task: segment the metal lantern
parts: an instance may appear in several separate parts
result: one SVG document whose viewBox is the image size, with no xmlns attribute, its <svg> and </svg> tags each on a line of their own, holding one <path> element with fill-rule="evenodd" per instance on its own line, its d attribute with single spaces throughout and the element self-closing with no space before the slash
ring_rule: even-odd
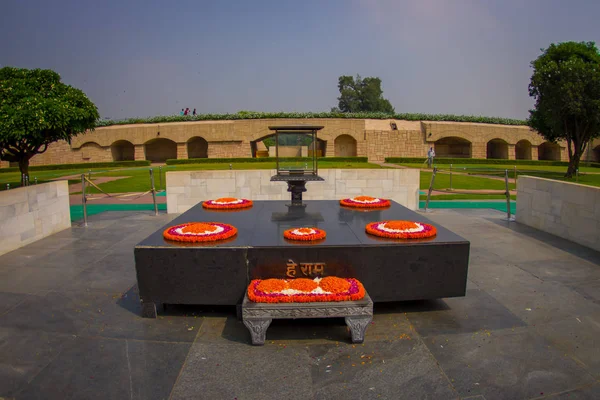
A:
<svg viewBox="0 0 600 400">
<path fill-rule="evenodd" d="M 277 175 L 271 177 L 271 181 L 283 181 L 288 182 L 288 190 L 291 194 L 292 206 L 302 206 L 302 193 L 306 191 L 306 182 L 315 181 L 323 181 L 324 179 L 318 176 L 318 169 L 317 156 L 319 151 L 317 137 L 317 131 L 321 130 L 324 126 L 300 125 L 287 125 L 283 126 L 269 126 L 269 129 L 275 131 Z"/>
</svg>

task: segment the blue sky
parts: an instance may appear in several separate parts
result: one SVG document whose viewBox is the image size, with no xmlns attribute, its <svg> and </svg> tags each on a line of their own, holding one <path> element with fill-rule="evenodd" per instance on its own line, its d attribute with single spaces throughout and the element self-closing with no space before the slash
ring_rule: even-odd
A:
<svg viewBox="0 0 600 400">
<path fill-rule="evenodd" d="M 384 93 L 398 112 L 449 113 L 525 118 L 532 104 L 527 88 L 531 73 L 530 64 L 549 43 L 573 40 L 600 42 L 600 2 L 591 0 L 405 0 L 201 1 L 182 0 L 175 2 L 126 0 L 80 1 L 3 0 L 0 16 L 0 66 L 52 69 L 60 73 L 64 81 L 83 90 L 97 105 L 103 117 L 117 118 L 174 114 L 183 107 L 197 108 L 199 113 L 224 113 L 242 110 L 265 111 L 327 111 L 337 104 L 337 78 L 341 75 L 379 76 L 382 80 Z"/>
</svg>

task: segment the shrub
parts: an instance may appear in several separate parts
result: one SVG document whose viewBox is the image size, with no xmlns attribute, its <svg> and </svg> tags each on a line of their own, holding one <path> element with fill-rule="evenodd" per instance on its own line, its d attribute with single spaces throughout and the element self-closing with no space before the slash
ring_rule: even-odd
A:
<svg viewBox="0 0 600 400">
<path fill-rule="evenodd" d="M 558 166 L 568 166 L 569 162 L 565 161 L 537 160 L 518 160 L 496 159 L 484 159 L 462 158 L 444 158 L 436 157 L 434 163 L 443 165 L 454 164 L 486 164 L 509 165 L 535 165 Z M 384 159 L 386 163 L 402 164 L 407 163 L 425 163 L 426 159 L 425 157 L 388 157 Z M 591 162 L 590 167 L 600 168 L 600 163 L 595 163 Z M 587 162 L 581 162 L 581 166 L 587 166 Z"/>
<path fill-rule="evenodd" d="M 78 169 L 82 168 L 87 169 L 96 168 L 119 167 L 150 166 L 151 162 L 147 160 L 140 160 L 138 161 L 128 161 L 106 162 L 64 164 L 46 165 L 32 166 L 28 169 L 31 171 L 62 170 L 67 169 Z M 0 168 L 0 173 L 13 172 L 19 171 L 19 167 L 11 167 L 7 168 Z"/>
<path fill-rule="evenodd" d="M 252 112 L 249 111 L 232 114 L 201 114 L 194 116 L 181 116 L 177 115 L 167 116 L 159 116 L 143 118 L 137 117 L 117 121 L 107 120 L 100 120 L 96 122 L 98 127 L 115 125 L 193 121 L 220 120 L 265 119 L 314 119 L 318 118 L 323 119 L 333 118 L 356 119 L 393 119 L 413 121 L 439 121 L 468 122 L 494 124 L 515 125 L 525 125 L 528 123 L 523 120 L 495 117 L 440 114 L 399 113 L 393 114 L 378 112 L 343 113 L 339 112 Z"/>
</svg>

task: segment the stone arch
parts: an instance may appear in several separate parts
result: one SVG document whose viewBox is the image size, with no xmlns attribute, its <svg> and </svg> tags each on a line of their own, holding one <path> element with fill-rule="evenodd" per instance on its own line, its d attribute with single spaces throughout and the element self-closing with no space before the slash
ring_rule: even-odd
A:
<svg viewBox="0 0 600 400">
<path fill-rule="evenodd" d="M 508 144 L 504 139 L 495 138 L 487 142 L 486 151 L 486 159 L 508 159 Z"/>
<path fill-rule="evenodd" d="M 105 155 L 105 150 L 102 146 L 95 142 L 89 141 L 91 142 L 86 142 L 81 145 L 78 149 L 80 153 L 83 160 L 92 162 L 105 161 L 104 157 Z"/>
<path fill-rule="evenodd" d="M 532 153 L 531 149 L 532 143 L 525 139 L 521 139 L 523 140 L 518 141 L 515 146 L 515 159 L 520 160 L 531 160 L 532 158 Z"/>
<path fill-rule="evenodd" d="M 336 137 L 334 141 L 334 153 L 336 157 L 352 157 L 357 156 L 357 142 L 355 138 L 347 134 L 343 134 Z"/>
<path fill-rule="evenodd" d="M 270 134 L 258 138 L 250 142 L 252 157 L 254 158 L 269 157 L 275 157 L 275 134 Z M 303 154 L 312 157 L 313 151 L 317 151 L 317 157 L 325 156 L 326 141 L 318 137 L 317 136 L 316 145 L 311 144 L 304 146 L 306 151 L 304 154 L 302 150 L 300 146 L 292 146 L 280 145 L 280 151 L 282 147 L 287 148 L 279 156 L 300 156 Z M 288 148 L 290 147 L 297 147 L 294 149 Z"/>
<path fill-rule="evenodd" d="M 119 140 L 114 142 L 110 145 L 112 157 L 113 161 L 130 161 L 134 160 L 134 145 L 130 141 L 124 140 Z"/>
<path fill-rule="evenodd" d="M 561 161 L 561 156 L 560 145 L 546 141 L 538 146 L 538 160 L 544 160 Z"/>
<path fill-rule="evenodd" d="M 592 151 L 592 161 L 596 162 L 600 162 L 600 145 L 597 145 Z"/>
<path fill-rule="evenodd" d="M 150 160 L 152 162 L 164 162 L 168 159 L 177 159 L 177 144 L 173 141 L 169 139 L 161 138 L 156 138 L 148 141 L 144 144 L 145 152 L 145 156 L 146 160 Z"/>
<path fill-rule="evenodd" d="M 459 137 L 444 137 L 434 142 L 434 148 L 436 157 L 449 158 L 470 158 L 472 153 L 471 142 L 466 139 Z"/>
<path fill-rule="evenodd" d="M 194 136 L 187 141 L 187 146 L 188 158 L 208 158 L 208 142 L 203 138 L 198 136 Z"/>
</svg>

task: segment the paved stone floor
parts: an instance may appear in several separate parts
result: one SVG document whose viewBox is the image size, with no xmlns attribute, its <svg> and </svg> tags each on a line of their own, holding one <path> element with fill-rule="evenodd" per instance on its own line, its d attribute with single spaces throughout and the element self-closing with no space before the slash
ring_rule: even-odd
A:
<svg viewBox="0 0 600 400">
<path fill-rule="evenodd" d="M 89 228 L 76 227 L 0 257 L 0 398 L 15 399 L 460 399 L 600 399 L 600 253 L 501 219 L 502 213 L 484 210 L 437 210 L 427 216 L 471 240 L 472 248 L 467 297 L 433 301 L 376 305 L 374 320 L 368 329 L 364 345 L 350 345 L 343 320 L 273 321 L 264 347 L 251 347 L 247 330 L 237 319 L 234 310 L 171 306 L 157 320 L 140 319 L 132 247 L 170 219 L 166 214 L 156 217 L 142 213 L 104 213 L 92 217 Z"/>
</svg>

